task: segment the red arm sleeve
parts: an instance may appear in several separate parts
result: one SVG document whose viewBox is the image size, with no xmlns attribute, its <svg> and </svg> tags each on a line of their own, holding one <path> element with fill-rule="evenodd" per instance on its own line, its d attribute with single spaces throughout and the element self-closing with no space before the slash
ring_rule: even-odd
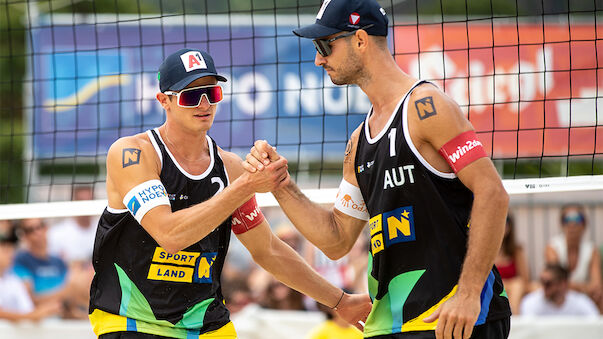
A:
<svg viewBox="0 0 603 339">
<path fill-rule="evenodd" d="M 231 219 L 232 221 L 232 229 L 235 234 L 240 234 L 245 232 L 257 226 L 263 222 L 265 218 L 262 212 L 257 204 L 255 196 L 249 200 L 238 208 L 233 214 Z"/>
</svg>

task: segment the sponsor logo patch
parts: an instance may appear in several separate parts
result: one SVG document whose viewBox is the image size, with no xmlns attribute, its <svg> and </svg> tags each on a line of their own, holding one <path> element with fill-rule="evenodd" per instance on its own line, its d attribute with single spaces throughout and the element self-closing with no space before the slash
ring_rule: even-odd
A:
<svg viewBox="0 0 603 339">
<path fill-rule="evenodd" d="M 405 206 L 375 216 L 369 219 L 369 223 L 371 242 L 371 251 L 373 255 L 392 245 L 397 243 L 408 242 L 416 240 L 414 224 L 413 206 Z"/>
<path fill-rule="evenodd" d="M 217 256 L 217 252 L 202 253 L 196 252 L 180 251 L 174 254 L 170 254 L 161 247 L 156 247 L 149 270 L 147 279 L 175 282 L 194 283 L 212 283 L 213 264 Z"/>
<path fill-rule="evenodd" d="M 180 57 L 185 68 L 187 72 L 199 69 L 207 69 L 206 63 L 203 57 L 200 52 L 196 51 L 191 51 L 181 55 Z"/>
</svg>

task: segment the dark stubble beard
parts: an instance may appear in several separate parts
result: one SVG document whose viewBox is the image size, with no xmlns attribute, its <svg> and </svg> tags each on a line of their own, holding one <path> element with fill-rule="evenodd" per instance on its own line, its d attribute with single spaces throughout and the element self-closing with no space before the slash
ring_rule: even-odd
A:
<svg viewBox="0 0 603 339">
<path fill-rule="evenodd" d="M 351 43 L 348 42 L 346 60 L 346 62 L 336 70 L 336 73 L 330 76 L 333 84 L 338 85 L 349 85 L 354 84 L 358 85 L 366 80 L 366 75 L 361 61 L 358 55 L 355 54 L 352 49 Z"/>
</svg>

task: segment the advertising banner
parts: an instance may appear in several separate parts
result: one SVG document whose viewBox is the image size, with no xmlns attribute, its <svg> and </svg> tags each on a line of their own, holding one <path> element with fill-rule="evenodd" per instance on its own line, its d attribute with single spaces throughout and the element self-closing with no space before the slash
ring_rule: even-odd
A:
<svg viewBox="0 0 603 339">
<path fill-rule="evenodd" d="M 371 104 L 359 88 L 334 86 L 324 71 L 314 65 L 315 51 L 310 41 L 293 36 L 291 30 L 298 26 L 297 22 L 263 25 L 261 21 L 237 22 L 224 19 L 222 24 L 200 24 L 190 21 L 180 24 L 163 24 L 158 19 L 90 24 L 53 25 L 32 28 L 29 72 L 33 88 L 29 118 L 34 155 L 37 159 L 105 155 L 110 144 L 120 137 L 161 125 L 166 118 L 155 98 L 158 91 L 157 69 L 164 57 L 182 47 L 205 49 L 212 55 L 220 73 L 230 80 L 223 84 L 226 98 L 219 106 L 215 122 L 210 133 L 224 149 L 246 150 L 258 139 L 266 139 L 294 160 L 320 161 L 341 159 L 348 137 L 364 118 Z M 400 26 L 393 27 L 392 49 L 400 67 L 413 76 L 432 80 L 456 100 L 475 127 L 487 151 L 495 158 L 586 155 L 603 152 L 603 108 L 600 89 L 603 74 L 598 72 L 603 56 L 595 25 L 529 24 L 492 23 L 488 21 Z"/>
</svg>

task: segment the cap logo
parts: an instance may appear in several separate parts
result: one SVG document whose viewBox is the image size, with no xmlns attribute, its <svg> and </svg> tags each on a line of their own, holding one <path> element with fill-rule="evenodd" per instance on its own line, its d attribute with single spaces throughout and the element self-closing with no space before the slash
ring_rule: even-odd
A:
<svg viewBox="0 0 603 339">
<path fill-rule="evenodd" d="M 386 15 L 386 11 L 382 8 L 380 8 L 380 12 L 383 13 L 381 14 L 385 16 Z"/>
<path fill-rule="evenodd" d="M 206 63 L 203 57 L 200 52 L 196 51 L 191 51 L 180 55 L 180 57 L 185 68 L 187 73 L 188 72 L 198 69 L 207 69 Z"/>
<path fill-rule="evenodd" d="M 330 4 L 331 0 L 324 0 L 324 1 L 317 15 L 316 19 L 319 20 L 321 19 L 328 5 Z"/>
<path fill-rule="evenodd" d="M 349 21 L 352 25 L 356 25 L 358 24 L 360 19 L 360 15 L 358 13 L 354 12 L 355 13 L 351 13 L 349 17 Z"/>
</svg>

